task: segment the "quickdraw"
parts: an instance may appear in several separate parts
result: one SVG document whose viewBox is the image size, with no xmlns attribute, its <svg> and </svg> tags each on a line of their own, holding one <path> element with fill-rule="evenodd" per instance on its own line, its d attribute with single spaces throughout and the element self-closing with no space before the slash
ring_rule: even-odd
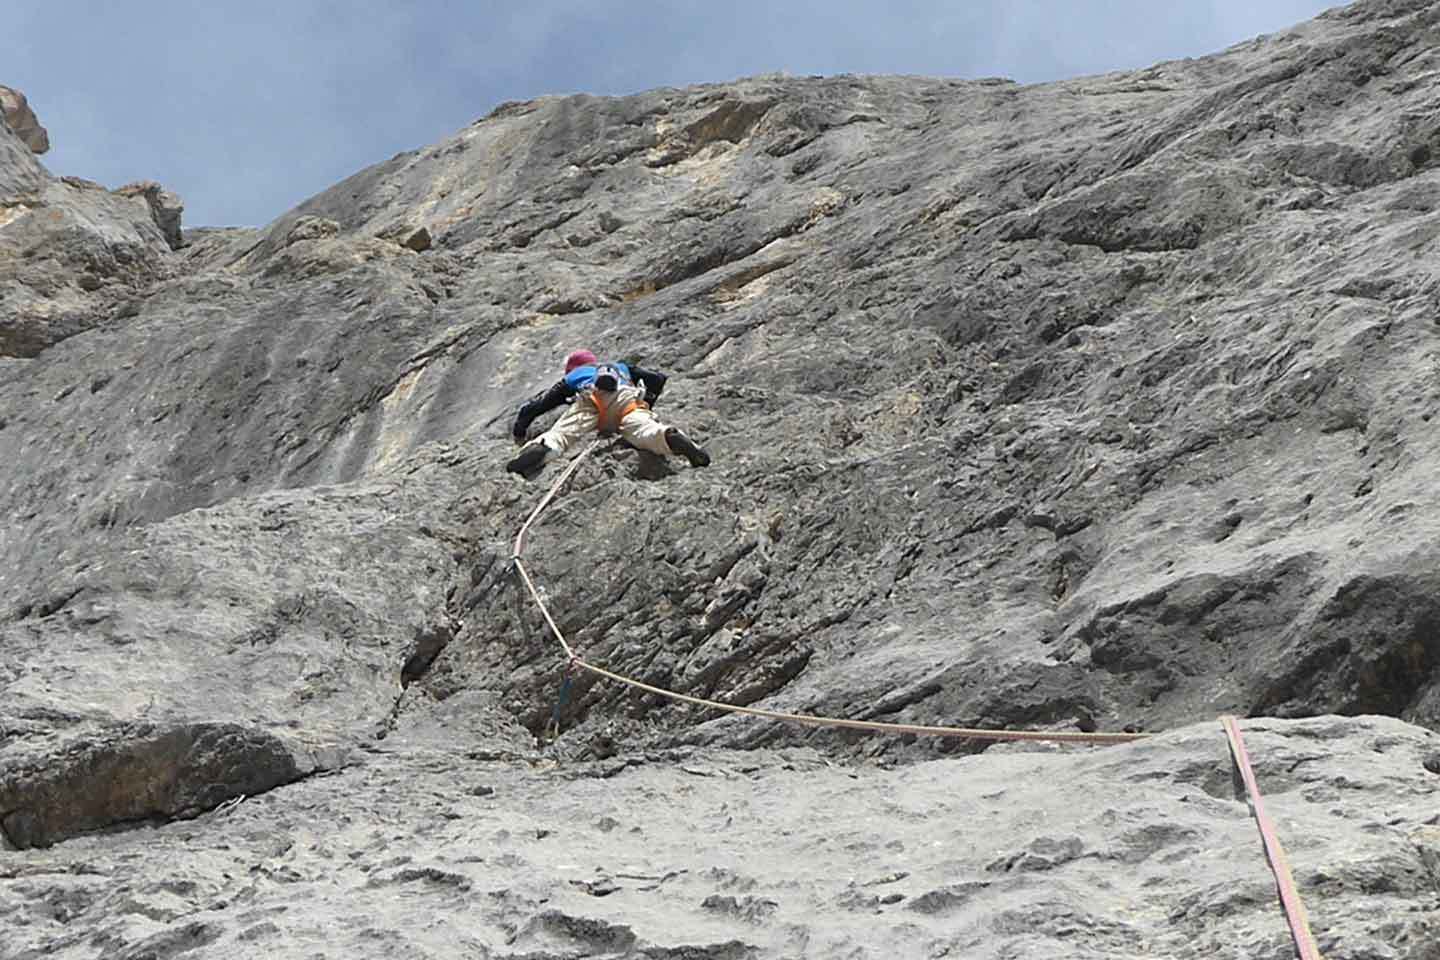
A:
<svg viewBox="0 0 1440 960">
<path fill-rule="evenodd" d="M 552 740 L 558 738 L 561 732 L 561 714 L 568 702 L 576 670 L 573 659 L 565 668 L 556 702 L 552 707 L 550 723 L 545 732 L 547 738 Z"/>
</svg>

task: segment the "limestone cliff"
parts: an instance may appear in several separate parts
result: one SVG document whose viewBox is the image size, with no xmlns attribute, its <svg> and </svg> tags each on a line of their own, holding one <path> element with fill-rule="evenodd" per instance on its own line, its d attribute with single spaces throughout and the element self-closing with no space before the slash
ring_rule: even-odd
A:
<svg viewBox="0 0 1440 960">
<path fill-rule="evenodd" d="M 163 197 L 55 181 L 7 129 L 0 135 L 0 464 L 0 614 L 0 826 L 16 851 L 0 855 L 0 908 L 19 956 L 332 955 L 1285 957 L 1287 940 L 1245 804 L 1232 792 L 1217 713 L 1252 715 L 1261 769 L 1327 957 L 1435 958 L 1440 857 L 1433 810 L 1440 770 L 1440 447 L 1431 423 L 1440 406 L 1440 3 L 1368 0 L 1209 57 L 1046 85 L 891 77 L 757 78 L 721 85 L 507 104 L 442 142 L 367 168 L 259 230 L 199 230 L 166 242 Z M 559 699 L 564 662 L 509 572 L 510 537 L 545 488 L 502 473 L 512 413 L 577 346 L 634 357 L 672 376 L 657 410 L 706 443 L 716 461 L 705 471 L 651 461 L 617 444 L 587 462 L 528 550 L 563 627 L 591 659 L 650 682 L 731 702 L 910 723 L 1162 731 L 1134 746 L 1075 752 L 861 736 L 715 716 L 583 676 Z"/>
</svg>

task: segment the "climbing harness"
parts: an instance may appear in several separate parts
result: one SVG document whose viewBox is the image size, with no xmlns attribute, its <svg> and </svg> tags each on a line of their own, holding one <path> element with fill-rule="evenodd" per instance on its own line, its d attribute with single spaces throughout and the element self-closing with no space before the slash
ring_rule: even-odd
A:
<svg viewBox="0 0 1440 960">
<path fill-rule="evenodd" d="M 560 711 L 569 698 L 573 675 L 580 670 L 664 698 L 716 710 L 811 726 L 850 729 L 887 733 L 997 741 L 1034 741 L 1097 744 L 1114 744 L 1144 739 L 1151 735 L 1144 733 L 976 729 L 854 720 L 784 712 L 715 701 L 652 685 L 593 664 L 583 659 L 561 632 L 522 560 L 525 536 L 581 465 L 604 440 L 598 438 L 569 463 L 518 530 L 510 560 L 567 658 L 560 696 L 552 712 L 552 725 L 558 736 Z M 1310 930 L 1307 916 L 1277 834 L 1263 806 L 1263 800 L 1242 739 L 1238 720 L 1231 715 L 1219 718 L 1229 742 L 1234 764 L 1245 786 L 1254 819 L 1257 824 L 1299 960 L 1322 960 Z"/>
<path fill-rule="evenodd" d="M 628 415 L 638 409 L 650 409 L 643 400 L 633 399 L 613 405 L 602 396 L 602 392 L 598 390 L 591 390 L 590 397 L 597 410 L 596 430 L 602 434 L 614 432 Z"/>
</svg>

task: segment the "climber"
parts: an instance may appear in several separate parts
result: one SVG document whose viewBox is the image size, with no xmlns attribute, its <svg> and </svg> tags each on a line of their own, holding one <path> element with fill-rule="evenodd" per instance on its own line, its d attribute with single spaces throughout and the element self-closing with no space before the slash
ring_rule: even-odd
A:
<svg viewBox="0 0 1440 960">
<path fill-rule="evenodd" d="M 515 441 L 523 446 L 519 453 L 506 464 L 506 470 L 527 476 L 538 469 L 552 454 L 561 454 L 591 431 L 617 432 L 634 447 L 660 455 L 680 454 L 687 458 L 692 467 L 706 467 L 711 457 L 677 427 L 662 424 L 651 411 L 664 387 L 667 376 L 619 361 L 601 363 L 590 350 L 576 350 L 567 357 L 563 378 L 525 403 L 519 411 L 512 430 Z M 534 440 L 526 441 L 529 425 L 536 418 L 566 403 L 571 405 L 550 428 Z"/>
</svg>

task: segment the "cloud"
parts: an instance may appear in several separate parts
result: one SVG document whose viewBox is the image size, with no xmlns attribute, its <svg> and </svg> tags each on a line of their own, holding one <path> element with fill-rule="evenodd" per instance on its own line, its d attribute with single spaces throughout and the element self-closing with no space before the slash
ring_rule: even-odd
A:
<svg viewBox="0 0 1440 960">
<path fill-rule="evenodd" d="M 1326 5 L 1312 0 L 1229 0 L 1163 5 L 1137 0 L 1083 4 L 1068 0 L 1000 0 L 957 2 L 842 0 L 739 0 L 726 5 L 667 2 L 594 4 L 571 1 L 398 3 L 372 0 L 254 0 L 240 5 L 148 0 L 127 3 L 8 0 L 0 81 L 24 90 L 53 136 L 47 167 L 115 186 L 134 179 L 157 179 L 186 198 L 186 224 L 261 224 L 366 165 L 434 141 L 481 116 L 499 102 L 555 92 L 625 93 L 786 70 L 794 74 L 885 73 L 970 77 L 1002 75 L 1025 83 L 1142 66 L 1167 58 L 1200 55 L 1313 16 Z"/>
</svg>

